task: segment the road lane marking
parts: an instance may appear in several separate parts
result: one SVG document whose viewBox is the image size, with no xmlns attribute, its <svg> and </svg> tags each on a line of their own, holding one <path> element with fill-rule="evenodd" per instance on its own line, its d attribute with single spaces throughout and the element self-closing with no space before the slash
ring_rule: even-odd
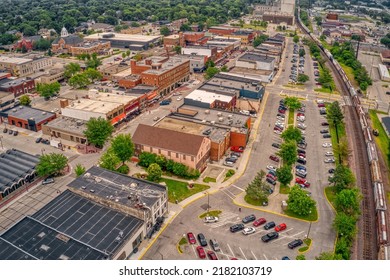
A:
<svg viewBox="0 0 390 280">
<path fill-rule="evenodd" d="M 241 252 L 244 258 L 247 260 L 247 258 L 244 253 L 242 249 L 239 247 L 239 249 Z"/>
</svg>

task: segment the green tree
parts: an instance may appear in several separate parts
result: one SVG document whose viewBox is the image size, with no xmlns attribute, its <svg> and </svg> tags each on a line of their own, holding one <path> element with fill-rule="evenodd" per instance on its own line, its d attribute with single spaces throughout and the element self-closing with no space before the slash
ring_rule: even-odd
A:
<svg viewBox="0 0 390 280">
<path fill-rule="evenodd" d="M 342 259 L 338 256 L 331 252 L 321 252 L 319 256 L 314 259 L 319 260 L 340 260 Z"/>
<path fill-rule="evenodd" d="M 41 96 L 47 99 L 51 97 L 60 91 L 60 86 L 59 82 L 52 82 L 54 83 L 44 84 L 37 84 L 37 85 L 36 89 L 40 96 Z"/>
<path fill-rule="evenodd" d="M 62 154 L 52 153 L 48 154 L 46 154 L 41 156 L 38 163 L 36 167 L 36 171 L 39 176 L 56 176 L 61 174 L 68 163 L 68 161 L 67 157 Z"/>
<path fill-rule="evenodd" d="M 299 43 L 299 36 L 298 35 L 294 35 L 293 39 L 294 43 L 297 43 L 295 44 Z"/>
<path fill-rule="evenodd" d="M 339 236 L 342 236 L 352 238 L 356 233 L 356 218 L 354 217 L 341 212 L 338 212 L 335 217 L 333 224 L 334 229 L 336 230 Z"/>
<path fill-rule="evenodd" d="M 288 210 L 292 211 L 292 212 L 301 216 L 308 216 L 312 210 L 316 205 L 316 203 L 312 198 L 308 196 L 306 192 L 299 187 L 295 186 L 290 189 L 290 191 L 287 202 L 288 206 Z"/>
<path fill-rule="evenodd" d="M 31 98 L 27 95 L 22 95 L 19 99 L 20 104 L 24 106 L 30 106 L 31 102 Z"/>
<path fill-rule="evenodd" d="M 131 51 L 130 50 L 126 50 L 126 56 L 129 57 L 131 53 Z"/>
<path fill-rule="evenodd" d="M 162 174 L 162 170 L 160 166 L 158 164 L 154 163 L 152 163 L 147 169 L 148 176 L 148 180 L 155 182 L 159 182 L 161 178 Z"/>
<path fill-rule="evenodd" d="M 357 217 L 356 216 L 361 213 L 360 212 L 360 206 L 361 196 L 359 190 L 360 189 L 354 188 L 350 189 L 346 189 L 342 190 L 338 193 L 337 193 L 335 201 L 336 209 L 338 212 L 342 212 L 348 215 Z"/>
<path fill-rule="evenodd" d="M 337 191 L 339 192 L 347 188 L 352 188 L 354 185 L 356 180 L 353 173 L 352 172 L 348 167 L 341 164 L 339 164 L 338 166 L 337 164 L 333 177 L 329 178 L 329 182 L 334 186 L 335 186 Z"/>
<path fill-rule="evenodd" d="M 112 149 L 108 149 L 101 157 L 100 159 L 99 166 L 108 170 L 115 171 L 116 171 L 117 167 L 120 163 L 121 161 L 113 151 Z"/>
<path fill-rule="evenodd" d="M 79 73 L 74 75 L 70 78 L 68 83 L 74 88 L 84 88 L 91 83 L 88 77 L 85 73 Z"/>
<path fill-rule="evenodd" d="M 297 109 L 301 108 L 302 104 L 301 103 L 297 97 L 286 97 L 284 100 L 284 102 L 285 106 L 289 108 L 290 109 L 297 110 Z"/>
<path fill-rule="evenodd" d="M 176 46 L 175 45 L 174 50 L 177 54 L 181 54 L 182 47 L 180 46 Z"/>
<path fill-rule="evenodd" d="M 291 166 L 286 164 L 276 170 L 276 175 L 280 183 L 286 186 L 288 186 L 293 178 L 293 175 L 291 171 Z M 293 158 L 293 159 L 295 163 L 296 158 L 297 157 Z"/>
<path fill-rule="evenodd" d="M 264 170 L 260 170 L 256 175 L 252 182 L 248 184 L 247 188 L 246 189 L 246 195 L 252 199 L 255 200 L 262 202 L 266 202 L 268 201 L 269 189 L 268 185 L 264 182 L 265 174 Z"/>
<path fill-rule="evenodd" d="M 86 63 L 86 67 L 88 68 L 97 69 L 102 63 L 102 62 L 98 57 L 97 59 L 97 54 L 95 53 L 93 53 L 91 58 L 89 59 L 87 59 Z"/>
<path fill-rule="evenodd" d="M 281 148 L 280 149 L 277 153 L 277 155 L 281 157 L 283 161 L 283 163 L 289 166 L 290 166 L 296 162 L 297 154 L 297 145 L 295 141 L 293 140 L 288 140 L 281 144 Z"/>
<path fill-rule="evenodd" d="M 92 82 L 96 81 L 97 80 L 101 80 L 103 77 L 101 73 L 95 69 L 91 68 L 89 68 L 82 74 L 86 75 L 87 78 Z"/>
<path fill-rule="evenodd" d="M 133 59 L 137 61 L 143 60 L 141 59 L 143 58 L 142 55 L 140 53 L 138 53 L 134 55 Z"/>
<path fill-rule="evenodd" d="M 132 141 L 131 136 L 130 134 L 120 134 L 114 138 L 111 142 L 111 146 L 112 150 L 116 155 L 122 162 L 123 166 L 133 155 L 134 151 L 134 145 Z"/>
<path fill-rule="evenodd" d="M 298 79 L 296 80 L 300 83 L 307 83 L 305 82 L 309 81 L 309 76 L 305 74 L 298 74 Z"/>
<path fill-rule="evenodd" d="M 144 152 L 142 152 L 139 156 L 139 162 L 138 164 L 143 167 L 149 167 L 152 163 L 156 163 L 156 159 L 157 155 L 152 153 Z M 173 164 L 172 165 L 172 169 L 167 171 L 173 172 Z M 171 162 L 173 163 L 173 161 Z M 168 167 L 167 168 L 168 170 Z"/>
<path fill-rule="evenodd" d="M 126 58 L 126 53 L 124 52 L 123 51 L 122 56 L 123 59 Z"/>
<path fill-rule="evenodd" d="M 205 77 L 208 81 L 210 79 L 220 72 L 220 70 L 218 68 L 214 67 L 208 67 L 206 70 Z"/>
<path fill-rule="evenodd" d="M 223 65 L 220 70 L 222 72 L 228 72 L 228 67 L 225 65 Z"/>
<path fill-rule="evenodd" d="M 285 141 L 287 141 L 292 140 L 297 142 L 301 141 L 302 137 L 302 133 L 298 128 L 291 126 L 290 126 L 281 134 L 281 138 Z"/>
<path fill-rule="evenodd" d="M 168 27 L 166 26 L 164 26 L 160 28 L 160 34 L 164 36 L 166 36 L 170 35 L 170 31 Z"/>
<path fill-rule="evenodd" d="M 344 117 L 340 106 L 337 100 L 328 106 L 327 110 L 327 114 L 326 116 L 328 121 L 332 123 L 335 127 L 340 124 L 343 120 Z"/>
<path fill-rule="evenodd" d="M 86 172 L 86 168 L 81 164 L 77 164 L 75 168 L 75 171 L 76 177 L 80 177 L 82 175 Z"/>
<path fill-rule="evenodd" d="M 341 163 L 348 160 L 348 156 L 351 154 L 351 150 L 349 149 L 348 142 L 347 138 L 344 135 L 339 141 L 339 143 L 334 147 L 335 153 L 336 151 L 339 155 L 341 159 Z"/>
<path fill-rule="evenodd" d="M 255 48 L 262 44 L 263 43 L 269 38 L 268 35 L 264 34 L 260 34 L 262 35 L 256 37 L 253 41 L 253 47 L 255 47 Z"/>
<path fill-rule="evenodd" d="M 167 161 L 167 159 L 162 155 L 157 155 L 155 159 L 155 161 L 162 169 L 166 169 Z"/>
<path fill-rule="evenodd" d="M 175 162 L 174 161 L 173 168 L 173 173 L 178 176 L 183 177 L 185 177 L 186 176 L 188 171 L 188 167 L 183 164 Z"/>
<path fill-rule="evenodd" d="M 128 165 L 126 164 L 124 164 L 120 166 L 116 171 L 122 174 L 128 175 L 127 174 L 129 173 L 130 169 Z"/>
<path fill-rule="evenodd" d="M 189 24 L 184 23 L 184 24 L 181 25 L 180 30 L 181 31 L 183 32 L 188 31 L 192 31 L 192 29 Z"/>
<path fill-rule="evenodd" d="M 300 49 L 299 51 L 299 55 L 300 57 L 304 57 L 306 53 L 304 49 Z"/>
<path fill-rule="evenodd" d="M 91 118 L 86 124 L 87 129 L 84 131 L 84 135 L 85 135 L 89 143 L 93 144 L 97 147 L 102 148 L 105 143 L 114 131 L 114 128 L 110 122 L 110 121 L 106 120 L 101 117 L 97 118 Z"/>
<path fill-rule="evenodd" d="M 64 74 L 67 79 L 71 78 L 74 75 L 82 69 L 78 63 L 70 63 L 66 65 L 65 68 Z"/>
</svg>

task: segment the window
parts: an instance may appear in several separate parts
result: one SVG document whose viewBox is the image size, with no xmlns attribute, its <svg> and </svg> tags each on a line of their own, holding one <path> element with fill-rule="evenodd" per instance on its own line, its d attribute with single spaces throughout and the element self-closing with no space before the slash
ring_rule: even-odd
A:
<svg viewBox="0 0 390 280">
<path fill-rule="evenodd" d="M 150 152 L 154 151 L 153 150 L 152 146 L 151 148 L 150 146 Z"/>
<path fill-rule="evenodd" d="M 168 155 L 170 158 L 171 154 L 171 151 L 168 151 Z"/>
<path fill-rule="evenodd" d="M 176 154 L 176 158 L 179 158 L 179 154 L 177 152 Z"/>
<path fill-rule="evenodd" d="M 186 160 L 186 155 L 183 155 L 183 160 Z"/>
<path fill-rule="evenodd" d="M 193 163 L 194 159 L 194 156 L 191 156 L 191 160 Z"/>
</svg>

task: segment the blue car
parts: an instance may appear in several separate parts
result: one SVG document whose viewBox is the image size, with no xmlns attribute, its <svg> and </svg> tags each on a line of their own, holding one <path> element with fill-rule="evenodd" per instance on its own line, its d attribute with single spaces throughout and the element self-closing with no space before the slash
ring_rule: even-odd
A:
<svg viewBox="0 0 390 280">
<path fill-rule="evenodd" d="M 296 169 L 301 170 L 302 170 L 306 171 L 306 167 L 301 165 L 296 165 Z"/>
</svg>

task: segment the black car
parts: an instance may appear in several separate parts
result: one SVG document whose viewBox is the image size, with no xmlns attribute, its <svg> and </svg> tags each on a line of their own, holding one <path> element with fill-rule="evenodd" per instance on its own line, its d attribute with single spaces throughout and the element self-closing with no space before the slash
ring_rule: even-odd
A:
<svg viewBox="0 0 390 280">
<path fill-rule="evenodd" d="M 336 169 L 332 168 L 327 171 L 332 174 L 333 172 L 334 174 L 335 170 Z"/>
<path fill-rule="evenodd" d="M 205 237 L 202 233 L 199 233 L 197 236 L 197 237 L 199 241 L 200 245 L 204 247 L 208 245 L 207 242 L 206 238 Z"/>
<path fill-rule="evenodd" d="M 322 110 L 320 111 L 320 115 L 326 115 L 326 111 Z"/>
<path fill-rule="evenodd" d="M 16 129 L 13 133 L 13 136 L 17 136 L 18 135 L 18 131 Z"/>
<path fill-rule="evenodd" d="M 291 249 L 293 249 L 297 247 L 302 245 L 303 243 L 304 242 L 300 239 L 295 239 L 297 240 L 294 240 L 289 243 L 288 242 L 288 247 Z"/>
<path fill-rule="evenodd" d="M 323 138 L 331 138 L 331 135 L 329 134 L 323 134 Z"/>
<path fill-rule="evenodd" d="M 329 126 L 329 123 L 327 122 L 322 122 L 321 125 L 324 126 Z"/>
<path fill-rule="evenodd" d="M 275 222 L 271 221 L 272 222 L 269 222 L 264 225 L 264 229 L 267 230 L 268 230 L 275 227 L 276 226 Z"/>
<path fill-rule="evenodd" d="M 285 115 L 283 114 L 278 113 L 277 116 L 280 117 L 285 118 Z"/>
<path fill-rule="evenodd" d="M 8 131 L 7 127 L 6 129 L 5 127 L 3 130 L 3 133 L 7 133 Z"/>
<path fill-rule="evenodd" d="M 266 182 L 273 185 L 276 185 L 276 181 L 271 179 L 272 178 L 268 178 L 267 177 Z"/>
<path fill-rule="evenodd" d="M 230 231 L 233 232 L 233 233 L 244 229 L 244 224 L 236 224 L 230 227 Z"/>
<path fill-rule="evenodd" d="M 244 217 L 242 220 L 243 223 L 248 223 L 256 220 L 256 218 L 254 214 L 251 214 L 251 215 Z"/>
<path fill-rule="evenodd" d="M 302 159 L 297 159 L 297 162 L 301 164 L 306 165 L 306 160 Z"/>
<path fill-rule="evenodd" d="M 306 151 L 302 149 L 297 149 L 298 154 L 299 153 L 306 154 Z"/>
<path fill-rule="evenodd" d="M 13 130 L 9 129 L 11 130 L 8 130 L 8 134 L 11 134 L 9 135 L 13 134 Z"/>
<path fill-rule="evenodd" d="M 262 236 L 261 240 L 264 242 L 268 242 L 274 239 L 277 239 L 279 235 L 278 232 L 271 232 L 267 234 L 263 236 Z"/>
<path fill-rule="evenodd" d="M 279 102 L 280 105 L 284 105 L 284 101 L 285 103 L 284 99 L 281 99 Z"/>
<path fill-rule="evenodd" d="M 276 143 L 272 143 L 272 147 L 278 148 L 278 149 L 282 146 L 280 144 Z"/>
<path fill-rule="evenodd" d="M 329 132 L 329 130 L 325 129 L 323 130 L 321 130 L 320 133 L 323 134 L 328 134 Z"/>
<path fill-rule="evenodd" d="M 40 138 L 39 136 L 35 141 L 36 143 L 40 143 L 42 140 L 41 136 Z"/>
</svg>

